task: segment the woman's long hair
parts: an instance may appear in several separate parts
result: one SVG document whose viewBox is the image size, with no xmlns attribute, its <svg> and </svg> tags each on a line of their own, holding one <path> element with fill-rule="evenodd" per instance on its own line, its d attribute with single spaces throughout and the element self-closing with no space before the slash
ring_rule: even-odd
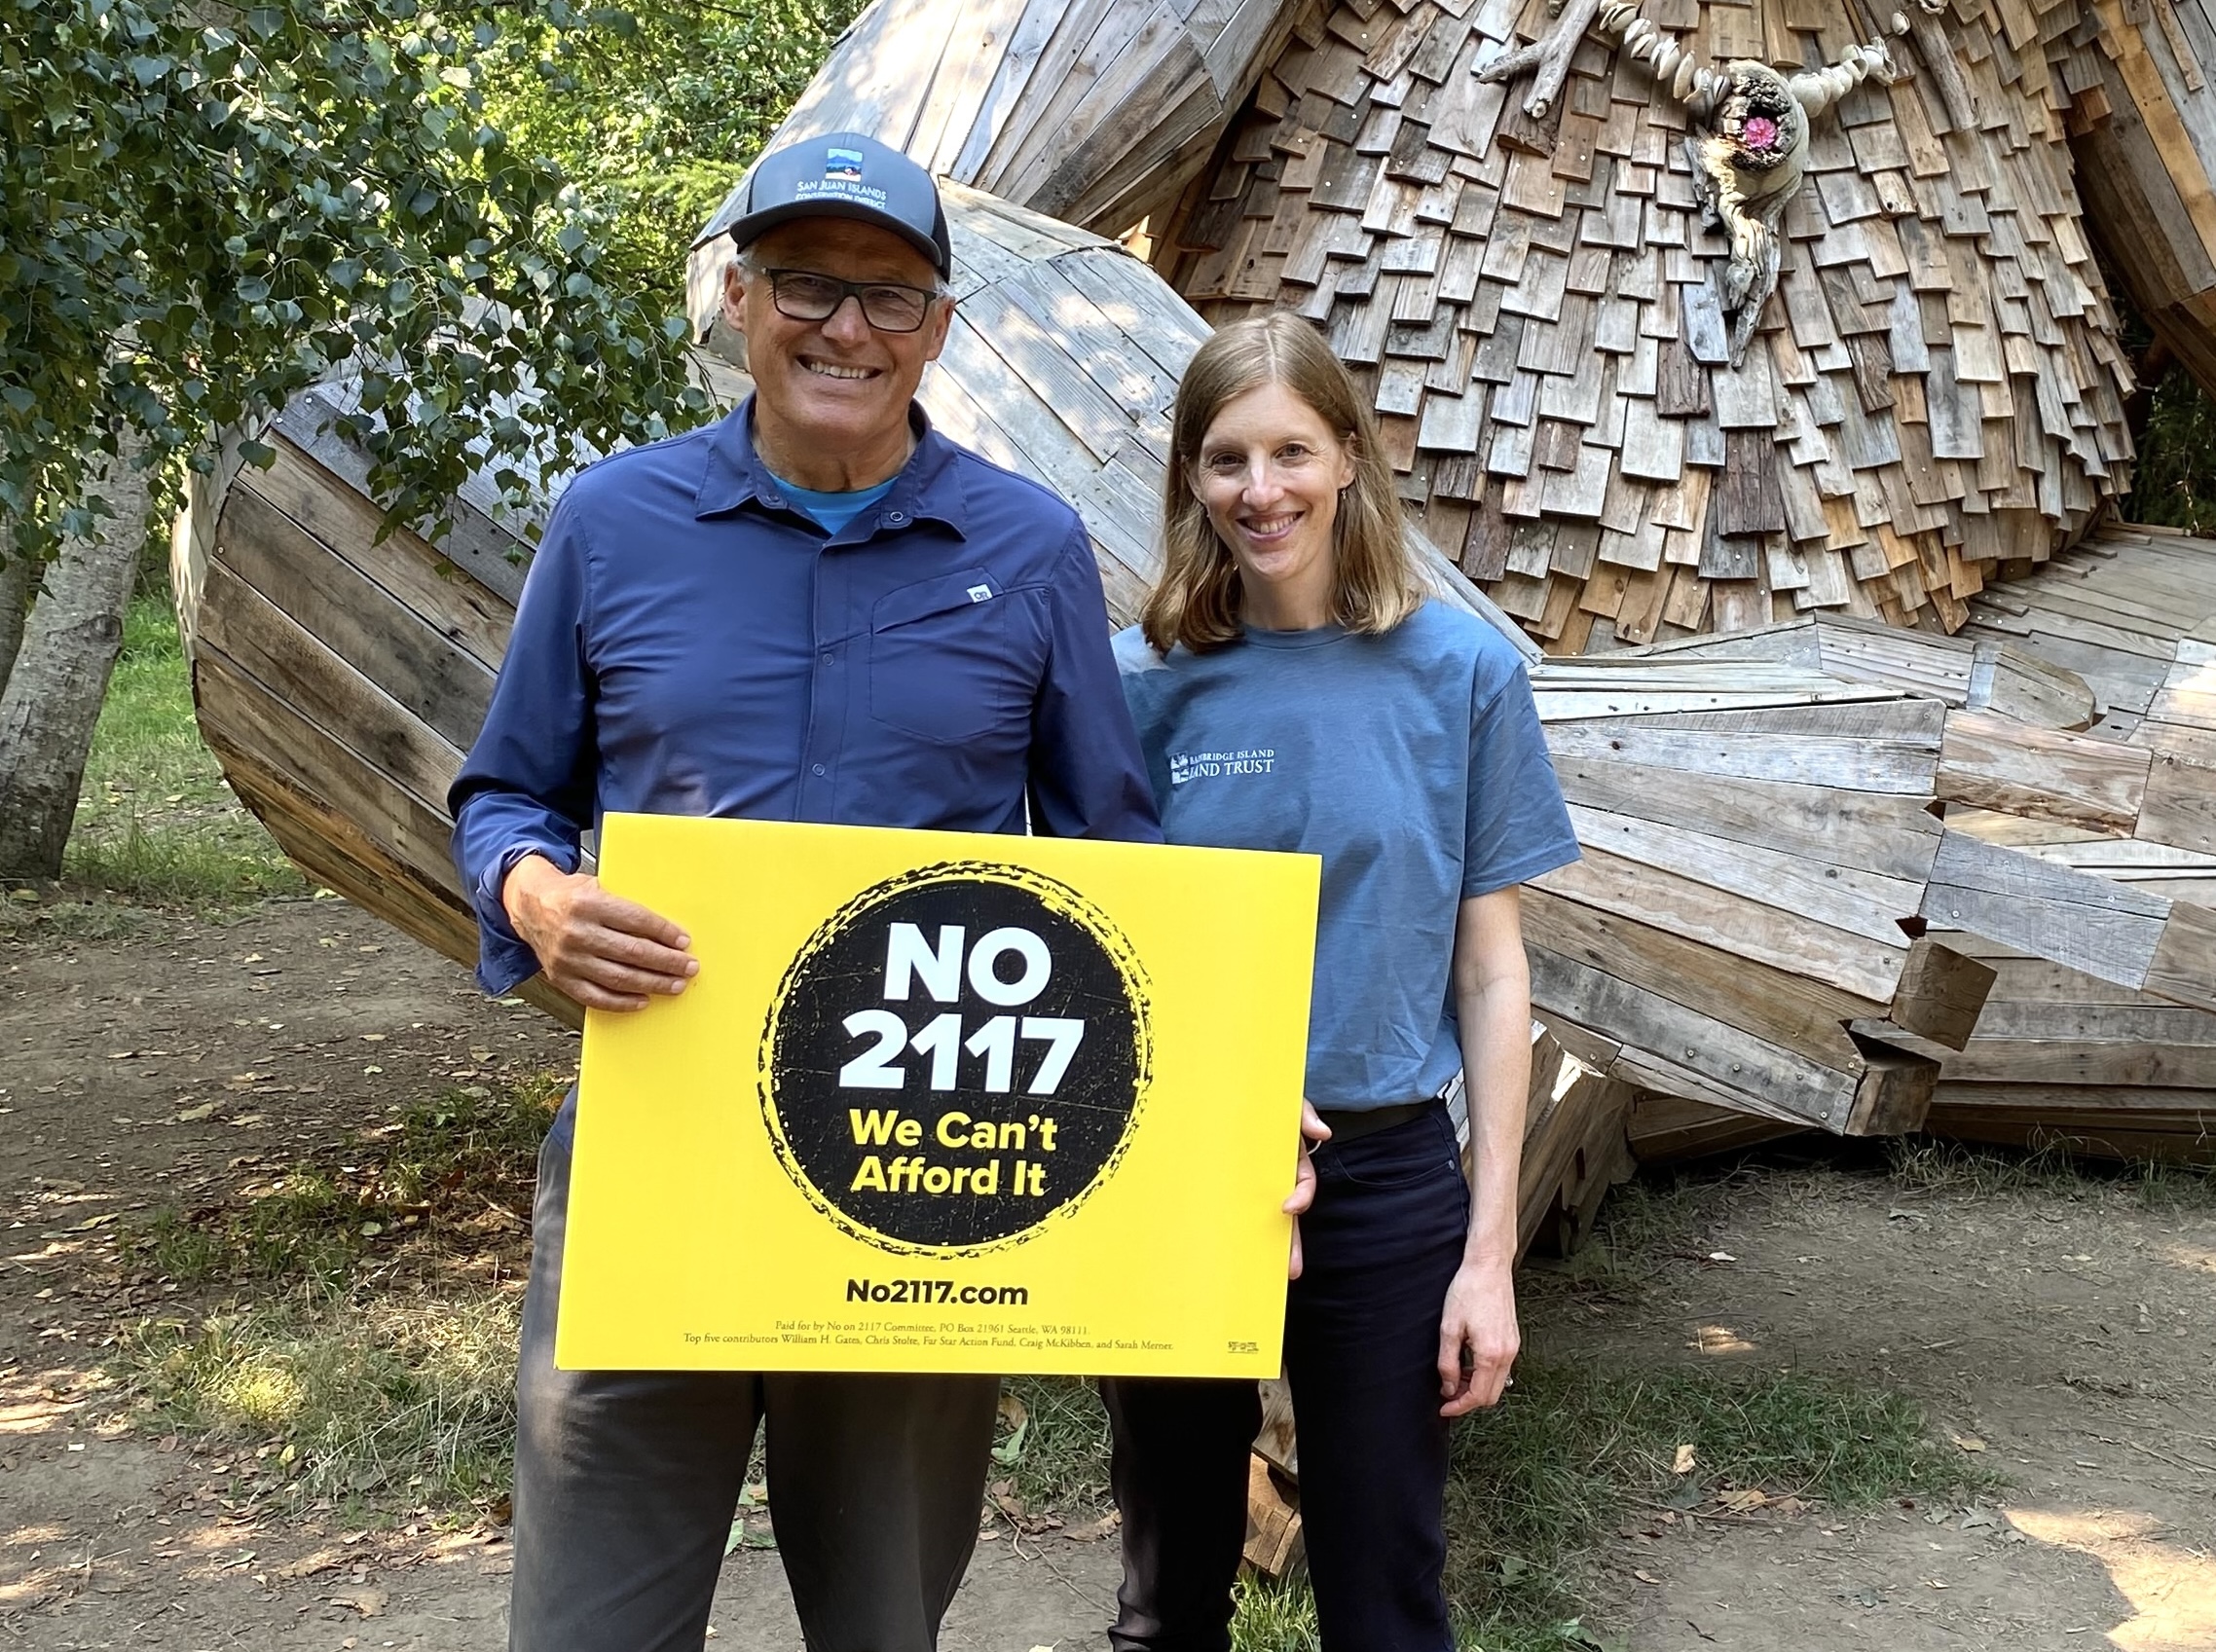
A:
<svg viewBox="0 0 2216 1652">
<path fill-rule="evenodd" d="M 1341 493 L 1334 531 L 1335 576 L 1330 618 L 1352 632 L 1375 635 L 1390 631 L 1423 602 L 1423 588 L 1407 548 L 1401 508 L 1369 405 L 1316 328 L 1288 312 L 1278 311 L 1227 325 L 1199 348 L 1182 378 L 1175 404 L 1163 505 L 1164 569 L 1143 606 L 1140 624 L 1147 642 L 1163 655 L 1179 642 L 1196 653 L 1221 646 L 1241 637 L 1240 579 L 1236 561 L 1214 531 L 1195 488 L 1201 444 L 1224 405 L 1264 385 L 1281 385 L 1315 412 L 1348 451 L 1355 477 Z"/>
</svg>

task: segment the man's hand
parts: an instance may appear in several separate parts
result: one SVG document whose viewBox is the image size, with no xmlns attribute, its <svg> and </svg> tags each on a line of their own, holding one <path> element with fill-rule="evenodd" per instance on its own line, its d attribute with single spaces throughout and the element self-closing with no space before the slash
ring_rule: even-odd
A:
<svg viewBox="0 0 2216 1652">
<path fill-rule="evenodd" d="M 1303 1271 L 1304 1262 L 1298 1218 L 1313 1203 L 1318 1179 L 1311 1156 L 1311 1143 L 1319 1145 L 1330 1138 L 1331 1132 L 1311 1103 L 1303 1099 L 1301 1132 L 1303 1139 L 1297 1160 L 1295 1188 L 1281 1208 L 1295 1218 L 1289 1261 L 1288 1279 L 1298 1279 Z"/>
<path fill-rule="evenodd" d="M 687 953 L 691 938 L 675 924 L 645 907 L 606 892 L 594 875 L 564 873 L 542 855 L 525 856 L 508 873 L 501 889 L 502 904 L 514 929 L 535 953 L 549 983 L 588 1008 L 623 1011 L 644 1009 L 652 997 L 679 995 L 700 967 Z"/>
<path fill-rule="evenodd" d="M 1438 1357 L 1443 1417 L 1455 1417 L 1498 1402 L 1521 1343 L 1510 1268 L 1505 1263 L 1472 1263 L 1465 1260 L 1450 1285 L 1442 1315 Z"/>
</svg>

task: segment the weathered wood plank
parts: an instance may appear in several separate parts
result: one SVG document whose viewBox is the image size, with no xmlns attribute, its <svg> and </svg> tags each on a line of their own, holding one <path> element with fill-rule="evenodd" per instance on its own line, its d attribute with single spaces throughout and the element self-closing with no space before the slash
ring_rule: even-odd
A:
<svg viewBox="0 0 2216 1652">
<path fill-rule="evenodd" d="M 1626 1045 L 1672 1053 L 1661 1059 L 1701 1077 L 1729 1096 L 1753 1092 L 1770 1099 L 1786 1114 L 1830 1129 L 1844 1123 L 1853 1110 L 1859 1075 L 1821 1065 L 1535 944 L 1527 948 L 1531 960 L 1533 1003 L 1550 1013 L 1588 1027 L 1630 1031 Z"/>
<path fill-rule="evenodd" d="M 1848 1022 L 1884 1015 L 1884 1004 L 1747 956 L 1732 958 L 1716 947 L 1678 933 L 1668 925 L 1595 905 L 1538 884 L 1523 890 L 1526 935 L 1554 951 L 1828 1066 L 1851 1070 L 1861 1065 L 1862 1055 L 1846 1032 Z"/>
<path fill-rule="evenodd" d="M 204 645 L 354 753 L 360 760 L 432 811 L 443 812 L 444 795 L 462 762 L 463 750 L 444 739 L 240 579 L 221 562 L 208 569 L 207 596 L 203 609 Z"/>
<path fill-rule="evenodd" d="M 1921 797 L 1846 789 L 1823 784 L 1701 774 L 1649 764 L 1569 755 L 1556 751 L 1555 769 L 1568 800 L 1601 811 L 1675 826 L 1897 879 L 1921 880 L 1929 873 L 1941 828 Z M 1811 763 L 1805 773 L 1822 773 Z"/>
<path fill-rule="evenodd" d="M 453 746 L 466 751 L 489 709 L 494 673 L 318 541 L 248 487 L 236 488 L 225 508 L 218 555 L 224 567 Z"/>
<path fill-rule="evenodd" d="M 1905 953 L 1907 943 L 1900 921 L 1915 916 L 1923 891 L 1922 879 L 1892 877 L 1685 828 L 1661 826 L 1652 823 L 1572 804 L 1569 808 L 1582 845 L 1731 893 L 1743 900 L 1815 921 Z"/>
<path fill-rule="evenodd" d="M 2144 986 L 2172 902 L 1995 846 L 1950 829 L 1943 836 L 1920 913 L 1935 927 L 1969 930 L 2125 986 Z"/>
<path fill-rule="evenodd" d="M 2147 796 L 2151 753 L 2110 740 L 2032 727 L 1990 713 L 1955 711 L 1947 717 L 1936 784 L 1939 795 L 1947 800 L 2117 835 L 2131 834 Z"/>
<path fill-rule="evenodd" d="M 1890 1003 L 1905 958 L 1906 936 L 1897 945 L 1840 930 L 1775 906 L 1765 910 L 1737 893 L 1696 878 L 1617 857 L 1605 847 L 1587 843 L 1581 861 L 1546 874 L 1527 886 L 1644 923 L 1717 950 L 1723 957 L 1743 957 L 1830 985 L 1861 998 Z"/>
<path fill-rule="evenodd" d="M 390 594 L 440 634 L 490 668 L 498 669 L 512 625 L 514 606 L 475 579 L 460 577 L 453 562 L 414 533 L 402 528 L 378 540 L 383 513 L 368 499 L 279 434 L 273 443 L 278 456 L 270 468 L 246 473 L 238 483 L 270 501 L 322 544 Z"/>
</svg>

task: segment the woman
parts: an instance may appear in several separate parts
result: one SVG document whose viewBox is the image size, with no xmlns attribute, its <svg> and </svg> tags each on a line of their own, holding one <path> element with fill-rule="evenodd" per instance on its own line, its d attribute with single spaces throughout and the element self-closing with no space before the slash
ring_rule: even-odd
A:
<svg viewBox="0 0 2216 1652">
<path fill-rule="evenodd" d="M 1518 1167 L 1529 1065 L 1529 987 L 1515 886 L 1577 856 L 1517 651 L 1480 619 L 1426 601 L 1407 548 L 1394 487 L 1367 404 L 1312 327 L 1280 312 L 1218 331 L 1193 357 L 1173 414 L 1163 578 L 1117 650 L 1169 842 L 1318 853 L 1323 868 L 1303 1130 L 1314 1147 L 1287 1208 L 1298 1213 L 1284 1346 L 1298 1426 L 1306 1542 L 1326 1652 L 1453 1652 L 1445 1595 L 1443 1509 L 1450 1419 L 1497 1400 L 1519 1345 L 1512 1286 Z M 1127 1652 L 1225 1649 L 1258 1406 L 1252 1384 L 1119 1380 L 1104 1385 L 1116 1432 L 1114 1483 L 1124 1521 L 1126 1574 L 1112 1643 Z M 1466 1186 L 1442 1091 L 1466 1071 L 1473 1156 Z"/>
</svg>

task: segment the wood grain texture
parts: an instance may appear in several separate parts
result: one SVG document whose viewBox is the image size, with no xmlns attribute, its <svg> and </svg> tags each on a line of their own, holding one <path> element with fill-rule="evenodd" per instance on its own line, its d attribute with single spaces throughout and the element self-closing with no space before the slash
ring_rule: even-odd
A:
<svg viewBox="0 0 2216 1652">
<path fill-rule="evenodd" d="M 2168 43 L 2113 5 L 2064 0 L 2025 32 L 2002 0 L 1966 0 L 1917 23 L 1917 73 L 1867 87 L 1815 124 L 1807 184 L 1786 209 L 1783 279 L 1740 366 L 1725 364 L 1713 278 L 1725 247 L 1696 211 L 1681 111 L 1655 93 L 1646 72 L 1589 39 L 1546 122 L 1521 113 L 1527 88 L 1485 85 L 1473 73 L 1554 21 L 1534 8 L 1413 1 L 1388 28 L 1425 40 L 1416 58 L 1293 47 L 1268 65 L 1260 89 L 1157 235 L 1157 263 L 1211 320 L 1286 305 L 1324 323 L 1368 390 L 1423 433 L 1395 462 L 1432 535 L 1450 548 L 1552 652 L 1573 652 L 1823 611 L 1953 632 L 1968 618 L 1967 598 L 2076 542 L 2126 485 L 2130 443 L 2122 409 L 2132 383 L 2072 175 L 2071 132 L 2091 118 L 2064 88 L 2095 89 L 2136 65 L 2141 36 Z M 1815 28 L 1790 0 L 1699 0 L 1684 7 L 1684 47 L 1703 63 L 1740 47 L 1795 69 L 1844 45 L 1843 18 Z M 1565 534 L 1617 498 L 1610 532 L 1685 569 L 1635 615 L 1590 605 L 1591 574 L 1554 562 Z M 1524 564 L 1502 569 L 1490 527 L 1461 514 L 1472 469 L 1504 483 Z M 1378 25 L 1367 0 L 1318 0 L 1324 41 L 1363 38 Z M 2172 123 L 2179 160 L 2156 173 L 2197 176 L 2200 89 Z M 1490 423 L 1432 410 L 1483 384 L 1498 385 Z M 1435 375 L 1429 352 L 1447 335 L 1473 345 L 1470 375 Z M 2108 251 L 2134 274 L 2146 243 L 2111 236 Z M 1425 247 L 1417 283 L 1397 274 L 1412 239 Z M 1592 466 L 1548 466 L 1567 435 Z M 1269 247 L 1313 249 L 1273 267 Z M 1613 617 L 1608 627 L 1568 619 L 1591 610 Z"/>
</svg>

